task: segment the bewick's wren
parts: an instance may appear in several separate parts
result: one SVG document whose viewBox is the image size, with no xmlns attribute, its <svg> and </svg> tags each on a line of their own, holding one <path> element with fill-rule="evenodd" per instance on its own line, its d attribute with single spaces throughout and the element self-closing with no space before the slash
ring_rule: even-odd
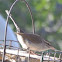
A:
<svg viewBox="0 0 62 62">
<path fill-rule="evenodd" d="M 32 34 L 20 33 L 22 32 L 18 33 L 20 32 L 16 33 L 19 43 L 21 44 L 24 49 L 25 49 L 29 48 L 30 50 L 39 51 L 43 51 L 51 49 L 54 50 L 55 48 L 47 41 L 43 39 L 43 38 L 36 34 Z"/>
</svg>

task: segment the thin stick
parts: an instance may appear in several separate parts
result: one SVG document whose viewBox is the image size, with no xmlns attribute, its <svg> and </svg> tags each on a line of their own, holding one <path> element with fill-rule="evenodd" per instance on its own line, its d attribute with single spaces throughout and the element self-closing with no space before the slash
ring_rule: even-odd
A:
<svg viewBox="0 0 62 62">
<path fill-rule="evenodd" d="M 28 62 L 30 62 L 30 49 L 28 48 L 29 55 L 28 58 Z"/>
<path fill-rule="evenodd" d="M 19 47 L 18 49 L 18 54 L 17 52 L 16 62 L 19 62 Z"/>
<path fill-rule="evenodd" d="M 60 52 L 59 57 L 60 62 L 61 62 L 61 54 Z"/>
<path fill-rule="evenodd" d="M 6 46 L 6 40 L 7 32 L 8 20 L 9 16 L 8 14 L 7 18 L 5 30 L 4 40 L 4 44 L 3 53 L 2 62 L 6 61 L 5 60 L 5 56 Z M 18 0 L 16 0 L 11 6 L 9 11 L 9 15 L 13 7 Z"/>
<path fill-rule="evenodd" d="M 54 57 L 54 62 L 55 62 L 56 51 L 55 50 Z"/>
<path fill-rule="evenodd" d="M 9 11 L 7 10 L 4 11 L 7 13 L 7 16 L 8 14 L 10 18 L 14 24 L 15 28 L 16 26 L 17 31 L 21 32 L 20 31 L 20 29 L 14 20 L 11 16 L 11 14 L 9 15 Z"/>
</svg>

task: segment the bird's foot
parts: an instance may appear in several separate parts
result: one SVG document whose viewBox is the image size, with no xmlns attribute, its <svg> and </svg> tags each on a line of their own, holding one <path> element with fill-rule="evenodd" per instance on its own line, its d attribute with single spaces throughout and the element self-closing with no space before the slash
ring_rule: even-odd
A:
<svg viewBox="0 0 62 62">
<path fill-rule="evenodd" d="M 38 55 L 32 51 L 30 51 L 30 54 L 34 55 Z"/>
</svg>

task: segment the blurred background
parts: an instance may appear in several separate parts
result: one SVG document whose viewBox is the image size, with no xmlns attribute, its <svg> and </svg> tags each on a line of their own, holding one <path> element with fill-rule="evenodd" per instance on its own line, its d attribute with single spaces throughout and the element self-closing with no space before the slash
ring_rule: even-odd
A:
<svg viewBox="0 0 62 62">
<path fill-rule="evenodd" d="M 59 50 L 62 50 L 62 0 L 26 0 L 29 4 L 31 8 L 34 20 L 35 24 L 35 30 L 36 32 L 35 33 L 40 35 L 45 39 L 51 42 L 54 47 Z M 20 0 L 21 1 L 17 1 L 19 2 L 13 7 L 12 12 L 11 11 L 12 16 L 18 25 L 24 32 L 28 33 L 32 33 L 32 23 L 29 12 L 24 2 Z M 0 14 L 5 20 L 7 17 L 7 13 L 6 15 L 5 10 L 9 10 L 10 7 L 15 0 L 0 0 Z M 14 32 L 16 31 L 16 30 L 11 20 L 9 18 L 9 23 Z"/>
</svg>

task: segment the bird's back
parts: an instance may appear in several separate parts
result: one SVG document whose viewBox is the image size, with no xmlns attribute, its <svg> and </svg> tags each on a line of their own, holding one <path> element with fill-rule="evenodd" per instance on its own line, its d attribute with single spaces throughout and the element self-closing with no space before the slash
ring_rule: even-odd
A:
<svg viewBox="0 0 62 62">
<path fill-rule="evenodd" d="M 41 37 L 38 35 L 34 34 L 30 34 L 20 33 L 16 33 L 22 36 L 26 45 L 29 47 L 30 47 L 31 50 L 35 50 L 40 51 L 51 49 L 53 48 L 54 50 L 54 48 L 49 42 L 45 40 Z"/>
</svg>

